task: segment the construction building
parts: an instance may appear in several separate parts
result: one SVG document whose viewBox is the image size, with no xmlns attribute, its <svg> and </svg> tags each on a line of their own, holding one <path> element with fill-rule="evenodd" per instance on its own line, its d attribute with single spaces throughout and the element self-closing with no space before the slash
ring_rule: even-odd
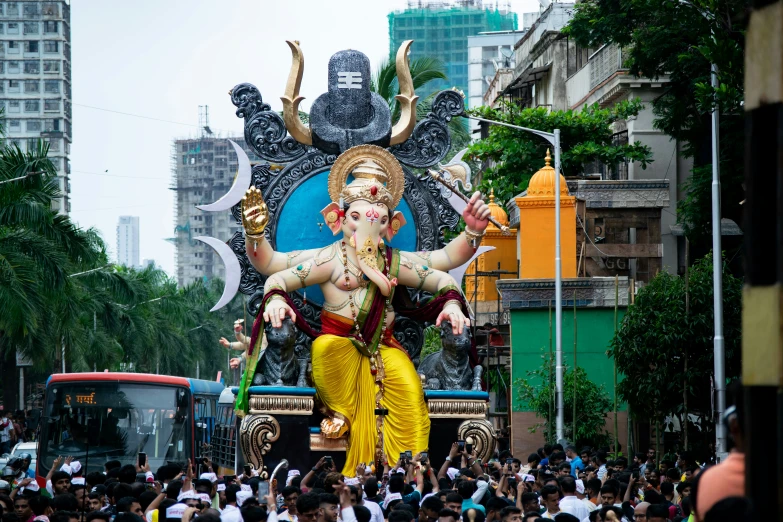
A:
<svg viewBox="0 0 783 522">
<path fill-rule="evenodd" d="M 468 91 L 468 37 L 477 35 L 482 32 L 513 31 L 517 30 L 517 15 L 507 7 L 500 9 L 496 3 L 493 7 L 484 7 L 481 0 L 459 0 L 451 2 L 442 0 L 409 0 L 407 9 L 388 14 L 389 26 L 390 54 L 392 60 L 403 41 L 413 39 L 414 43 L 411 49 L 411 59 L 424 56 L 438 58 L 443 61 L 448 80 L 432 81 L 426 88 L 417 93 L 422 99 L 434 92 L 455 87 L 467 95 Z"/>
<path fill-rule="evenodd" d="M 139 243 L 140 237 L 139 216 L 120 216 L 118 220 L 117 231 L 117 263 L 129 267 L 140 267 L 140 258 Z"/>
<path fill-rule="evenodd" d="M 49 145 L 49 158 L 55 166 L 63 197 L 52 201 L 53 208 L 62 213 L 70 212 L 70 166 L 68 158 L 72 139 L 70 1 L 32 1 L 0 2 L 0 107 L 4 112 L 4 132 L 7 143 L 15 145 L 24 152 L 37 150 L 41 139 Z"/>
<path fill-rule="evenodd" d="M 183 286 L 199 279 L 225 278 L 225 268 L 219 257 L 209 246 L 193 239 L 197 236 L 210 236 L 228 241 L 234 232 L 241 229 L 229 212 L 203 212 L 195 206 L 211 203 L 223 196 L 231 186 L 238 168 L 237 156 L 227 140 L 232 140 L 241 146 L 253 162 L 259 160 L 247 146 L 243 137 L 216 137 L 210 131 L 197 138 L 175 140 L 172 145 L 171 162 L 172 183 L 170 188 L 175 194 L 175 216 L 174 237 L 168 240 L 175 244 L 176 252 L 175 259 L 178 285 Z"/>
</svg>

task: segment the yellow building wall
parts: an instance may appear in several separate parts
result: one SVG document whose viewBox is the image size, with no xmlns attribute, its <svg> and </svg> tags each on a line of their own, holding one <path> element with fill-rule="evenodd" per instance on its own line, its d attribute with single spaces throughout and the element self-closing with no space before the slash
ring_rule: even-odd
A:
<svg viewBox="0 0 783 522">
<path fill-rule="evenodd" d="M 491 231 L 492 225 L 482 240 L 481 246 L 495 246 L 495 250 L 483 254 L 467 269 L 465 277 L 466 295 L 472 303 L 474 296 L 476 265 L 479 272 L 497 270 L 500 262 L 500 270 L 517 272 L 516 239 L 516 230 L 511 230 L 511 235 L 506 236 L 496 229 Z M 478 277 L 478 301 L 497 301 L 498 295 L 494 277 Z M 500 278 L 516 278 L 514 274 L 505 274 Z"/>
<path fill-rule="evenodd" d="M 555 210 L 553 198 L 531 197 L 521 197 L 515 199 L 520 212 L 520 224 L 518 234 L 518 245 L 520 256 L 520 279 L 555 278 Z M 563 278 L 573 278 L 577 276 L 576 229 L 575 198 L 568 196 L 561 196 L 561 257 Z"/>
</svg>

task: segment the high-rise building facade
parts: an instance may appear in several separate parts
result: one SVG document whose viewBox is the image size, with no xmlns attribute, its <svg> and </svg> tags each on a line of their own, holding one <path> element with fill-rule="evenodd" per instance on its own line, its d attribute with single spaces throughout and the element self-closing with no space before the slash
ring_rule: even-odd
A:
<svg viewBox="0 0 783 522">
<path fill-rule="evenodd" d="M 49 144 L 49 157 L 57 169 L 59 184 L 63 197 L 52 202 L 54 209 L 64 214 L 70 211 L 69 155 L 72 138 L 71 99 L 70 1 L 0 1 L 0 105 L 4 110 L 6 139 L 15 144 L 23 151 L 35 150 L 41 140 Z"/>
<path fill-rule="evenodd" d="M 483 7 L 481 0 L 457 0 L 453 2 L 442 0 L 410 0 L 406 10 L 393 12 L 388 15 L 390 43 L 390 55 L 392 59 L 403 41 L 413 39 L 414 43 L 411 49 L 411 59 L 424 56 L 439 58 L 444 62 L 448 79 L 430 82 L 418 95 L 423 99 L 432 92 L 455 87 L 468 96 L 468 37 L 489 31 L 509 31 L 517 29 L 517 15 L 508 9 Z"/>
<path fill-rule="evenodd" d="M 140 267 L 139 236 L 140 236 L 139 217 L 135 216 L 120 216 L 118 220 L 117 231 L 117 263 L 124 266 L 136 268 Z"/>
<path fill-rule="evenodd" d="M 225 268 L 219 256 L 207 245 L 195 240 L 196 236 L 211 236 L 227 241 L 242 227 L 236 224 L 230 212 L 205 212 L 197 209 L 196 205 L 211 203 L 223 196 L 231 186 L 238 168 L 237 156 L 228 141 L 232 140 L 243 148 L 252 162 L 259 160 L 246 145 L 244 139 L 239 137 L 219 138 L 208 135 L 200 138 L 175 140 L 172 145 L 171 165 L 172 181 L 170 188 L 175 194 L 175 236 L 169 239 L 176 247 L 176 268 L 178 285 L 183 286 L 200 279 L 225 278 Z"/>
</svg>

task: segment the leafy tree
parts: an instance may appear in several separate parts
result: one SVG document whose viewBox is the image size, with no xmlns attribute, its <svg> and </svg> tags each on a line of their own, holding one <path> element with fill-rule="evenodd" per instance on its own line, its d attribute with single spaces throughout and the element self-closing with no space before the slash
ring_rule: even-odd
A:
<svg viewBox="0 0 783 522">
<path fill-rule="evenodd" d="M 720 157 L 723 216 L 737 220 L 741 216 L 740 203 L 742 197 L 744 130 L 742 115 L 745 34 L 749 4 L 746 0 L 587 0 L 576 4 L 573 17 L 564 32 L 582 46 L 595 48 L 614 42 L 623 48 L 625 64 L 633 75 L 653 79 L 667 77 L 662 94 L 652 101 L 656 127 L 685 144 L 684 153 L 694 158 L 694 171 L 685 185 L 686 197 L 678 206 L 678 217 L 691 241 L 706 242 L 709 238 L 711 223 L 711 123 L 709 114 L 716 103 L 720 111 Z M 713 62 L 717 67 L 720 87 L 716 90 L 710 85 L 710 66 Z"/>
<path fill-rule="evenodd" d="M 620 102 L 610 109 L 601 109 L 596 105 L 587 107 L 581 111 L 550 111 L 546 108 L 521 108 L 516 104 L 508 102 L 498 108 L 480 107 L 470 112 L 476 116 L 552 133 L 556 128 L 561 130 L 561 174 L 574 176 L 582 173 L 585 164 L 595 160 L 611 165 L 626 161 L 637 161 L 644 167 L 653 160 L 650 148 L 637 142 L 632 144 L 613 145 L 611 123 L 637 115 L 644 105 L 638 100 Z M 530 177 L 544 166 L 544 159 L 549 143 L 531 133 L 502 126 L 490 126 L 488 137 L 473 144 L 469 149 L 471 157 L 481 161 L 494 163 L 485 171 L 480 190 L 487 194 L 491 185 L 500 201 L 507 201 L 527 188 Z"/>
<path fill-rule="evenodd" d="M 609 436 L 605 429 L 606 416 L 613 406 L 603 385 L 598 385 L 589 379 L 584 369 L 578 366 L 575 371 L 565 366 L 563 374 L 564 436 L 580 445 L 587 444 L 594 446 L 608 445 Z M 514 386 L 517 391 L 517 399 L 522 406 L 535 412 L 537 417 L 544 420 L 527 429 L 533 434 L 541 428 L 548 443 L 555 443 L 555 418 L 550 416 L 556 412 L 555 403 L 555 363 L 552 354 L 542 355 L 543 365 L 539 368 L 527 371 L 528 378 L 515 380 Z M 574 386 L 576 382 L 576 434 L 573 433 Z"/>
<path fill-rule="evenodd" d="M 689 271 L 688 290 L 689 307 L 686 311 L 686 279 L 662 271 L 638 292 L 634 303 L 629 308 L 607 355 L 616 359 L 618 369 L 625 377 L 618 385 L 618 397 L 629 405 L 631 415 L 638 420 L 658 421 L 668 416 L 678 417 L 684 427 L 686 396 L 689 413 L 697 415 L 701 418 L 699 429 L 703 432 L 705 444 L 710 439 L 715 420 L 712 416 L 712 391 L 711 380 L 714 368 L 713 345 L 713 307 L 712 258 L 711 254 L 695 262 Z M 725 262 L 723 270 L 725 358 L 726 377 L 730 380 L 738 378 L 741 370 L 741 280 L 731 275 Z"/>
<path fill-rule="evenodd" d="M 24 154 L 14 146 L 0 147 L 0 181 L 17 178 L 31 172 L 38 174 L 0 185 L 0 347 L 0 372 L 5 400 L 13 405 L 17 390 L 16 354 L 20 353 L 33 361 L 32 376 L 43 379 L 51 372 L 60 370 L 64 351 L 67 371 L 87 371 L 95 368 L 117 370 L 133 365 L 134 371 L 194 376 L 197 361 L 204 376 L 214 376 L 217 371 L 227 369 L 227 355 L 217 342 L 221 335 L 230 335 L 233 320 L 243 315 L 241 298 L 237 298 L 225 308 L 215 313 L 208 312 L 222 291 L 221 281 L 199 282 L 178 290 L 174 280 L 157 267 L 138 270 L 114 265 L 110 262 L 105 244 L 96 231 L 79 229 L 68 217 L 51 210 L 52 200 L 60 196 L 55 169 L 47 157 L 47 148 L 44 144 Z"/>
</svg>

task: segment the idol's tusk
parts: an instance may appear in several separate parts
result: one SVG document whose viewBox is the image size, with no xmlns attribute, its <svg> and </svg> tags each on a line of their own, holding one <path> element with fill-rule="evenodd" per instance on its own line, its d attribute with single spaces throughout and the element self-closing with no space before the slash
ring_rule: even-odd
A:
<svg viewBox="0 0 783 522">
<path fill-rule="evenodd" d="M 469 203 L 470 199 L 447 181 L 443 178 L 439 172 L 431 169 L 427 171 L 434 179 L 448 188 L 461 199 L 467 203 Z M 490 216 L 488 220 L 501 230 L 504 235 L 510 235 L 510 231 L 509 227 L 501 224 L 497 220 Z"/>
<path fill-rule="evenodd" d="M 401 44 L 396 56 L 396 69 L 400 93 L 395 98 L 399 102 L 401 109 L 401 114 L 399 119 L 392 129 L 390 141 L 391 146 L 405 142 L 412 132 L 416 124 L 416 105 L 419 97 L 415 95 L 414 87 L 409 65 L 408 52 L 414 40 L 406 40 Z"/>
<path fill-rule="evenodd" d="M 283 105 L 283 118 L 287 129 L 290 135 L 298 142 L 304 145 L 312 145 L 312 138 L 310 129 L 303 124 L 299 117 L 298 110 L 299 104 L 304 98 L 298 95 L 302 80 L 304 65 L 304 57 L 297 41 L 286 41 L 292 52 L 292 64 L 285 90 L 285 95 L 281 98 Z"/>
</svg>

